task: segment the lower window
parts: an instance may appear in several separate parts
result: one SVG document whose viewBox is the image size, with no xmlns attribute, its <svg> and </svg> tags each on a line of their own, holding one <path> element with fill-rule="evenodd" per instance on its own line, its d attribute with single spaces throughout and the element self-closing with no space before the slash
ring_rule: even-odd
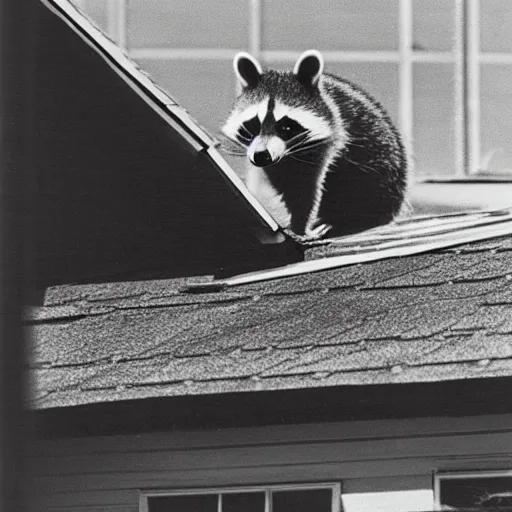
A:
<svg viewBox="0 0 512 512">
<path fill-rule="evenodd" d="M 315 484 L 313 485 L 273 486 L 242 488 L 216 489 L 186 491 L 151 491 L 141 493 L 141 512 L 303 512 L 341 512 L 341 492 L 339 484 Z"/>
<path fill-rule="evenodd" d="M 438 510 L 477 510 L 512 511 L 512 471 L 498 471 L 489 472 L 484 471 L 480 472 L 441 473 L 435 476 L 435 497 Z"/>
</svg>

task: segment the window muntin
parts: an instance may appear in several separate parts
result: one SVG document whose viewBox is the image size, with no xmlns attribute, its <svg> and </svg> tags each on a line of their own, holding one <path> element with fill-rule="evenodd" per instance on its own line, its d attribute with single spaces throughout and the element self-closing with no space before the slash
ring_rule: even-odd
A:
<svg viewBox="0 0 512 512">
<path fill-rule="evenodd" d="M 339 483 L 278 485 L 244 488 L 224 488 L 178 491 L 142 491 L 140 495 L 140 512 L 238 512 L 242 510 L 246 512 L 298 512 L 315 510 L 315 512 L 341 512 L 341 487 Z"/>
<path fill-rule="evenodd" d="M 236 50 L 245 49 L 271 65 L 279 62 L 290 68 L 300 52 L 310 45 L 325 52 L 328 70 L 347 63 L 395 63 L 399 68 L 399 83 L 392 92 L 394 100 L 389 102 L 387 93 L 382 97 L 378 67 L 367 86 L 364 73 L 349 77 L 369 88 L 391 113 L 413 150 L 416 171 L 419 177 L 437 175 L 462 177 L 476 172 L 512 173 L 512 155 L 508 106 L 512 104 L 512 91 L 508 86 L 495 95 L 496 82 L 512 73 L 512 44 L 508 38 L 512 10 L 509 0 L 404 0 L 338 2 L 324 0 L 319 4 L 273 0 L 244 0 L 238 9 L 231 9 L 231 3 L 221 2 L 219 16 L 210 16 L 211 6 L 201 3 L 184 8 L 179 0 L 153 0 L 148 4 L 140 0 L 108 0 L 107 21 L 100 22 L 121 46 L 127 46 L 128 55 L 139 62 L 158 61 L 158 82 L 170 87 L 171 94 L 205 126 L 215 132 L 219 130 L 218 120 L 227 116 L 225 92 L 232 101 L 236 86 L 233 76 L 227 82 L 221 72 L 213 74 L 208 88 L 222 95 L 222 101 L 210 101 L 197 78 L 197 65 L 203 60 L 232 72 L 230 62 Z M 447 71 L 450 75 L 450 86 L 437 87 L 436 94 L 444 114 L 426 126 L 430 110 L 438 105 L 422 93 L 428 90 L 428 85 L 445 84 Z M 104 12 L 98 12 L 98 0 L 73 0 L 94 18 L 106 16 Z M 425 134 L 425 125 L 433 135 L 443 133 L 441 146 Z M 186 92 L 196 90 L 201 102 Z M 210 20 L 222 18 L 222 27 Z M 148 30 L 148 22 L 153 23 L 154 29 Z M 186 59 L 186 69 L 179 65 Z M 178 94 L 179 90 L 185 91 L 185 97 Z"/>
<path fill-rule="evenodd" d="M 495 471 L 439 473 L 435 477 L 435 500 L 437 510 L 475 510 L 512 511 L 512 470 L 510 471 Z"/>
</svg>

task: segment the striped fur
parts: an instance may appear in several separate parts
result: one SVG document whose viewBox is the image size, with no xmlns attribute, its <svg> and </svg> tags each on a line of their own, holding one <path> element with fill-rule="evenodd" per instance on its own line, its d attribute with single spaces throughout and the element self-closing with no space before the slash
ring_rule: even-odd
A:
<svg viewBox="0 0 512 512">
<path fill-rule="evenodd" d="M 237 54 L 234 60 L 235 72 L 243 88 L 223 128 L 223 132 L 250 161 L 247 183 L 250 190 L 264 205 L 269 196 L 273 198 L 270 210 L 284 209 L 274 214 L 283 227 L 290 229 L 304 240 L 348 234 L 389 222 L 398 214 L 404 200 L 408 168 L 408 159 L 399 134 L 383 107 L 363 90 L 348 81 L 323 71 L 324 65 L 321 53 L 311 49 L 300 56 L 291 72 L 270 70 L 265 71 L 255 59 L 246 53 Z"/>
</svg>

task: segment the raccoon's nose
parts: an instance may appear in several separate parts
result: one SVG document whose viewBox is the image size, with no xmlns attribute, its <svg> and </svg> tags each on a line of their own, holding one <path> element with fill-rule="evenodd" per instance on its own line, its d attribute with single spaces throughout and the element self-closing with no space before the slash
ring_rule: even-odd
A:
<svg viewBox="0 0 512 512">
<path fill-rule="evenodd" d="M 251 160 L 254 165 L 258 167 L 262 167 L 267 166 L 273 163 L 272 157 L 271 156 L 268 150 L 262 150 L 264 151 L 255 152 L 253 155 Z"/>
</svg>

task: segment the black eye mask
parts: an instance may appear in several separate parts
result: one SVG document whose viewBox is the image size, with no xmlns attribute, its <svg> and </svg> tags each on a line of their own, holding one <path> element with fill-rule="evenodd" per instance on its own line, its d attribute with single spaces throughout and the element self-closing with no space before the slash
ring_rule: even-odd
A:
<svg viewBox="0 0 512 512">
<path fill-rule="evenodd" d="M 289 140 L 297 136 L 302 133 L 306 133 L 308 131 L 296 121 L 286 116 L 285 116 L 276 123 L 276 132 L 284 141 Z"/>
<path fill-rule="evenodd" d="M 260 132 L 261 128 L 261 124 L 258 117 L 256 116 L 249 120 L 245 121 L 239 129 L 237 135 L 237 140 L 242 143 L 248 145 Z"/>
</svg>

